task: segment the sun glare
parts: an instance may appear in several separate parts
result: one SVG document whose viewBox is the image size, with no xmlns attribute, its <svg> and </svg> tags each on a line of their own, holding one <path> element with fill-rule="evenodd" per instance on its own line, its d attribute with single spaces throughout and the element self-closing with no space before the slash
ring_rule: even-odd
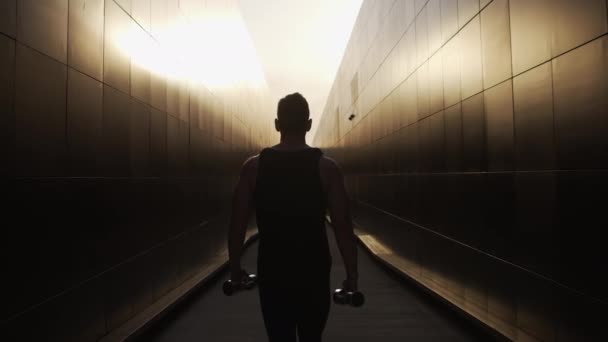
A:
<svg viewBox="0 0 608 342">
<path fill-rule="evenodd" d="M 240 14 L 225 11 L 221 13 L 208 14 L 199 18 L 185 18 L 170 24 L 153 38 L 139 26 L 135 25 L 118 37 L 115 42 L 118 48 L 131 58 L 131 62 L 156 74 L 175 79 L 199 82 L 210 88 L 220 88 L 244 85 L 257 88 L 265 86 L 264 76 L 254 46 Z"/>
</svg>

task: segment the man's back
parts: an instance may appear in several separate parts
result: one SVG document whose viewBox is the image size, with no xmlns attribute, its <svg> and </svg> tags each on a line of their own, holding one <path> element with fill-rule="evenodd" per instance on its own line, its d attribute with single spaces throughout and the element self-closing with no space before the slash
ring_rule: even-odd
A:
<svg viewBox="0 0 608 342">
<path fill-rule="evenodd" d="M 321 149 L 311 148 L 295 150 L 281 150 L 266 148 L 260 154 L 257 161 L 257 172 L 253 200 L 260 237 L 258 264 L 258 275 L 263 282 L 266 278 L 284 282 L 295 282 L 298 276 L 305 274 L 310 277 L 328 273 L 331 263 L 324 221 L 326 210 L 326 197 L 319 167 L 319 162 L 322 157 Z"/>
<path fill-rule="evenodd" d="M 229 250 L 239 252 L 251 208 L 262 212 L 260 232 L 263 238 L 265 228 L 274 233 L 266 240 L 277 246 L 282 245 L 285 252 L 284 256 L 279 253 L 270 253 L 279 259 L 294 253 L 293 250 L 285 251 L 289 248 L 299 248 L 306 250 L 305 240 L 297 237 L 320 236 L 316 234 L 295 234 L 299 232 L 321 232 L 325 241 L 324 217 L 328 209 L 340 251 L 344 260 L 350 288 L 356 289 L 357 274 L 356 251 L 349 209 L 349 201 L 345 190 L 342 172 L 336 162 L 322 154 L 320 150 L 304 144 L 292 148 L 278 145 L 262 150 L 266 151 L 250 158 L 243 165 L 240 178 L 233 197 L 233 215 L 231 224 Z M 258 177 L 261 159 L 266 159 L 262 154 L 268 155 L 269 165 L 261 166 L 263 175 Z M 239 277 L 239 267 L 230 266 L 235 280 Z M 261 196 L 256 190 L 258 180 L 263 188 Z M 328 253 L 327 263 L 318 263 L 317 265 L 331 265 Z M 231 261 L 238 265 L 239 257 L 232 257 Z M 301 252 L 302 257 L 310 252 L 310 247 L 308 252 Z M 258 226 L 261 218 L 257 214 Z M 298 230 L 296 226 L 305 227 Z M 273 223 L 265 224 L 265 220 Z M 326 252 L 324 246 L 321 251 Z"/>
</svg>

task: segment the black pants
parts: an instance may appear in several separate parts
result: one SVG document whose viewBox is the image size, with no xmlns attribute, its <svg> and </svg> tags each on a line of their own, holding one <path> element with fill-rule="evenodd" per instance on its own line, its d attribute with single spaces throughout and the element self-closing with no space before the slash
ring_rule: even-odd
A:
<svg viewBox="0 0 608 342">
<path fill-rule="evenodd" d="M 296 334 L 301 342 L 321 342 L 322 334 L 328 317 L 330 304 L 330 294 L 329 277 L 322 276 L 322 279 L 312 279 L 314 283 L 308 283 L 295 286 L 260 281 L 259 288 L 260 301 L 265 325 L 270 342 L 296 342 Z"/>
</svg>

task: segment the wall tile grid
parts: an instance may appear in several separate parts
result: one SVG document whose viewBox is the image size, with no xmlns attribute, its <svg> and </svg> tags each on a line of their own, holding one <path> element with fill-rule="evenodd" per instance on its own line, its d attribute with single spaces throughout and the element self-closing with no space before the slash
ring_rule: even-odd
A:
<svg viewBox="0 0 608 342">
<path fill-rule="evenodd" d="M 608 158 L 608 30 L 606 1 L 443 0 L 413 1 L 364 1 L 315 136 L 315 143 L 341 163 L 355 204 L 357 221 L 366 229 L 384 239 L 405 260 L 429 275 L 420 281 L 503 334 L 516 340 L 602 340 L 603 332 L 596 316 L 607 308 L 606 284 L 597 273 L 608 258 L 602 245 L 601 202 L 608 193 L 606 162 Z M 398 217 L 391 225 L 400 227 L 387 231 L 380 227 L 383 214 Z M 413 251 L 422 249 L 445 254 L 439 261 Z M 495 279 L 518 284 L 514 289 L 502 289 Z M 353 81 L 359 93 L 352 94 Z M 465 297 L 452 296 L 462 290 Z"/>
<path fill-rule="evenodd" d="M 149 70 L 123 50 L 120 43 L 133 32 L 148 44 L 159 44 L 157 39 L 171 23 L 188 20 L 190 14 L 214 10 L 232 10 L 225 1 L 207 2 L 206 8 L 197 1 L 149 0 L 119 1 L 115 0 L 1 0 L 0 5 L 0 154 L 3 161 L 0 174 L 4 191 L 5 243 L 2 254 L 6 294 L 10 293 L 2 309 L 2 340 L 96 341 L 187 278 L 224 248 L 224 211 L 238 168 L 245 158 L 274 140 L 275 134 L 271 132 L 269 103 L 266 91 L 240 85 L 222 89 L 213 89 L 200 83 L 170 78 Z"/>
</svg>

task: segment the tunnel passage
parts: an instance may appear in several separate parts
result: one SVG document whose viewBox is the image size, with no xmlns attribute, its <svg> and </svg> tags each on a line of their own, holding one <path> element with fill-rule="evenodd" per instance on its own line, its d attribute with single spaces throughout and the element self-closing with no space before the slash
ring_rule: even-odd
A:
<svg viewBox="0 0 608 342">
<path fill-rule="evenodd" d="M 608 126 L 608 14 L 606 0 L 392 0 L 363 2 L 314 142 L 343 165 L 361 238 L 378 240 L 386 248 L 381 257 L 415 281 L 511 340 L 608 340 L 602 320 L 607 308 L 605 266 L 603 199 L 607 196 Z M 184 75 L 181 47 L 190 45 L 173 25 L 197 13 L 234 12 L 233 2 L 184 0 L 1 0 L 0 7 L 0 183 L 2 187 L 4 230 L 1 256 L 6 298 L 2 306 L 1 340 L 96 341 L 120 327 L 223 253 L 226 202 L 242 160 L 277 140 L 272 128 L 273 108 L 264 89 L 248 84 L 219 84 L 208 74 L 219 66 L 210 62 L 195 82 Z M 167 44 L 166 30 L 177 34 Z"/>
</svg>

